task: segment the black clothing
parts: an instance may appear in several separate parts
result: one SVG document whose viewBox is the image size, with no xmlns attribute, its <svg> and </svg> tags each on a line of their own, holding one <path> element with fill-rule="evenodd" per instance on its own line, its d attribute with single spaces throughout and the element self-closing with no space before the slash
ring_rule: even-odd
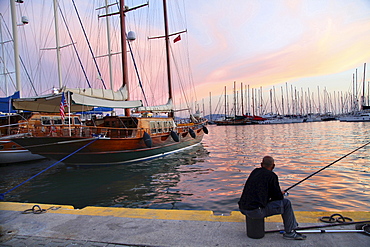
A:
<svg viewBox="0 0 370 247">
<path fill-rule="evenodd" d="M 242 195 L 238 203 L 240 210 L 251 210 L 259 208 L 265 208 L 268 202 L 278 200 L 283 200 L 284 198 L 280 188 L 278 179 L 277 175 L 273 172 L 262 167 L 253 170 L 249 176 L 244 187 Z"/>
</svg>

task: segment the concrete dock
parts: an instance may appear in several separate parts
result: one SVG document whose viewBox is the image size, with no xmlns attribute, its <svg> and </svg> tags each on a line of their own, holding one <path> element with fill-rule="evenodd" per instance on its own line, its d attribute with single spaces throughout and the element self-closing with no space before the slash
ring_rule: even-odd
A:
<svg viewBox="0 0 370 247">
<path fill-rule="evenodd" d="M 268 233 L 261 239 L 252 239 L 247 237 L 246 230 L 245 218 L 240 212 L 234 211 L 227 215 L 214 215 L 212 211 L 181 210 L 141 209 L 106 207 L 88 207 L 81 209 L 75 209 L 71 206 L 61 205 L 37 204 L 42 210 L 41 214 L 37 212 L 38 207 L 34 207 L 35 213 L 31 210 L 35 204 L 26 203 L 0 202 L 0 219 L 1 229 L 0 246 L 111 246 L 225 246 L 347 246 L 366 247 L 370 246 L 370 235 L 363 233 L 344 232 L 336 233 L 307 233 L 307 240 L 285 240 L 280 232 Z M 295 211 L 300 227 L 313 226 L 320 226 L 328 224 L 319 221 L 319 217 L 328 216 L 338 213 L 346 217 L 352 218 L 354 222 L 370 220 L 370 211 L 362 212 L 311 212 Z M 265 230 L 267 231 L 283 229 L 282 221 L 280 216 L 273 216 L 265 219 Z M 350 224 L 332 227 L 323 227 L 319 229 L 330 229 L 353 230 L 356 224 Z"/>
</svg>

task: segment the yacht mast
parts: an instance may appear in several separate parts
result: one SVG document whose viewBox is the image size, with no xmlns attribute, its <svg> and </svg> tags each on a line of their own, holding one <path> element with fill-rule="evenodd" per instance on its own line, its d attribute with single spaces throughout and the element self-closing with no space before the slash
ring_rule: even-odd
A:
<svg viewBox="0 0 370 247">
<path fill-rule="evenodd" d="M 171 101 L 173 97 L 172 94 L 172 86 L 171 77 L 170 58 L 170 52 L 169 35 L 168 26 L 167 7 L 166 0 L 163 0 L 164 21 L 165 29 L 165 35 L 166 53 L 167 72 L 167 76 L 169 101 Z M 173 117 L 173 112 L 171 112 L 170 114 L 169 112 L 169 117 Z"/>
<path fill-rule="evenodd" d="M 112 56 L 111 47 L 110 30 L 110 23 L 109 18 L 106 18 L 107 37 L 108 58 L 108 62 L 109 66 L 108 65 L 109 71 L 110 85 L 110 89 L 113 90 L 114 90 L 113 80 L 112 63 Z M 105 0 L 105 11 L 106 15 L 108 15 L 108 11 L 109 7 L 108 4 L 108 0 Z"/>
<path fill-rule="evenodd" d="M 0 37 L 1 51 L 1 55 L 3 58 L 3 73 L 4 79 L 5 94 L 6 98 L 8 95 L 8 91 L 7 72 L 6 63 L 5 54 L 5 50 L 4 45 L 5 43 L 3 39 L 3 33 L 2 28 L 3 24 L 2 21 L 3 19 L 1 13 L 0 16 Z"/>
<path fill-rule="evenodd" d="M 58 0 L 53 0 L 54 19 L 55 33 L 56 43 L 57 61 L 58 76 L 59 88 L 62 88 L 63 84 L 62 83 L 62 76 L 60 58 L 60 50 L 61 48 L 59 42 L 59 33 L 58 14 Z"/>
<path fill-rule="evenodd" d="M 365 98 L 365 85 L 366 69 L 366 63 L 364 63 L 363 79 L 363 90 L 361 100 L 361 110 L 364 110 L 364 106 L 366 105 Z"/>
<path fill-rule="evenodd" d="M 16 17 L 15 2 L 14 0 L 10 0 L 11 13 L 12 21 L 12 28 L 14 44 L 14 61 L 15 65 L 16 83 L 16 91 L 19 91 L 21 98 L 21 91 L 20 72 L 20 63 L 18 45 L 18 37 L 17 28 Z"/>
<path fill-rule="evenodd" d="M 121 39 L 122 59 L 122 79 L 123 79 L 122 83 L 122 87 L 125 86 L 128 93 L 127 101 L 131 100 L 130 99 L 130 94 L 128 80 L 127 58 L 127 54 L 126 35 L 125 14 L 125 7 L 124 0 L 120 0 L 120 11 L 119 9 L 120 15 L 120 19 L 121 35 Z M 131 109 L 127 108 L 125 110 L 125 114 L 126 116 L 130 116 L 131 114 L 130 110 Z"/>
</svg>

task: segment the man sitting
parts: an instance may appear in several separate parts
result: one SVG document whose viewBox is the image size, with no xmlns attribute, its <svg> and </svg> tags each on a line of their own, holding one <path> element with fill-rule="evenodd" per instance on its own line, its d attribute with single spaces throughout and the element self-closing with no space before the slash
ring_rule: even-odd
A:
<svg viewBox="0 0 370 247">
<path fill-rule="evenodd" d="M 241 212 L 248 217 L 256 219 L 281 214 L 283 219 L 285 234 L 282 236 L 286 239 L 297 240 L 303 240 L 307 237 L 293 230 L 298 227 L 291 203 L 288 199 L 285 199 L 283 195 L 284 193 L 281 189 L 279 184 L 278 177 L 273 171 L 275 166 L 274 159 L 270 156 L 265 156 L 262 161 L 261 167 L 253 170 L 249 176 L 244 187 L 241 197 L 238 203 Z"/>
</svg>

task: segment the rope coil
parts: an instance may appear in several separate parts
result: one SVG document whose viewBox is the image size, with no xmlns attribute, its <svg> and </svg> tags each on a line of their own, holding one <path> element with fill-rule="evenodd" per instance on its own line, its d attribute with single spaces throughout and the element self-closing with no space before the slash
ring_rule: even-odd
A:
<svg viewBox="0 0 370 247">
<path fill-rule="evenodd" d="M 320 221 L 327 223 L 332 223 L 337 222 L 339 223 L 350 222 L 354 221 L 351 218 L 342 216 L 341 214 L 333 214 L 330 216 L 324 216 L 319 218 Z M 338 216 L 337 218 L 333 218 L 336 216 Z"/>
<path fill-rule="evenodd" d="M 56 210 L 62 207 L 58 206 L 60 207 L 53 206 L 47 209 L 42 209 L 39 205 L 35 205 L 30 209 L 25 210 L 21 213 L 23 214 L 27 214 L 31 213 L 35 214 L 39 214 L 47 212 L 49 210 Z"/>
<path fill-rule="evenodd" d="M 39 214 L 44 213 L 48 210 L 44 209 L 40 209 L 42 208 L 38 205 L 35 205 L 30 209 L 25 210 L 21 213 L 24 214 L 30 214 L 28 213 Z"/>
</svg>

